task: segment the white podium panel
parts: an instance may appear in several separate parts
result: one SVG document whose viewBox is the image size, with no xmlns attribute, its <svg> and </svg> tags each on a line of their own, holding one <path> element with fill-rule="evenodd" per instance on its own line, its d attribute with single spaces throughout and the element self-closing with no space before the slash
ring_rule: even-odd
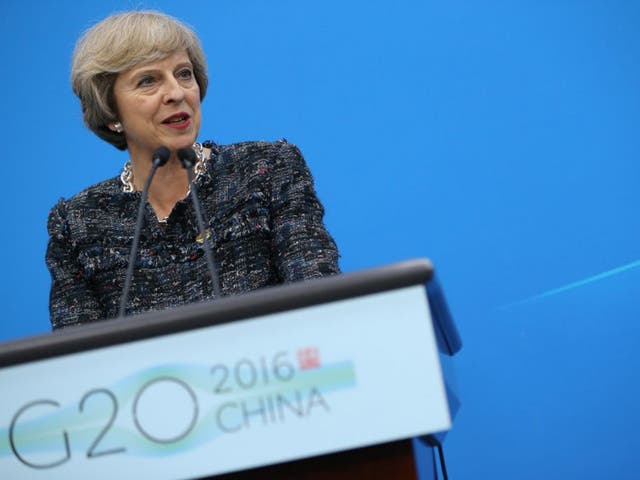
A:
<svg viewBox="0 0 640 480">
<path fill-rule="evenodd" d="M 427 297 L 423 286 L 412 286 L 283 312 L 4 367 L 0 371 L 0 470 L 6 479 L 99 479 L 132 478 L 176 479 L 202 477 L 447 430 L 450 420 Z"/>
</svg>

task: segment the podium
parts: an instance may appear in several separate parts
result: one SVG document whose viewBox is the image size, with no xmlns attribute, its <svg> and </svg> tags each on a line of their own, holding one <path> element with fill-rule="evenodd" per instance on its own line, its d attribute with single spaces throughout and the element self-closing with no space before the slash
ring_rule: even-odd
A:
<svg viewBox="0 0 640 480">
<path fill-rule="evenodd" d="M 77 327 L 0 345 L 0 471 L 11 479 L 32 478 L 148 478 L 161 479 L 220 478 L 226 479 L 417 478 L 411 438 L 419 437 L 431 445 L 441 442 L 459 403 L 455 391 L 442 374 L 440 358 L 452 356 L 462 345 L 429 261 L 413 260 L 374 269 L 275 287 L 233 297 Z"/>
</svg>

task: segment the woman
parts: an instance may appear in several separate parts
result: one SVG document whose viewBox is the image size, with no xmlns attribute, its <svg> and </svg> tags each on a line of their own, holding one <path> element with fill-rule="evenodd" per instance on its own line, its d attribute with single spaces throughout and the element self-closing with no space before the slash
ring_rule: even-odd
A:
<svg viewBox="0 0 640 480">
<path fill-rule="evenodd" d="M 111 15 L 87 31 L 77 43 L 72 62 L 72 86 L 81 102 L 85 124 L 101 138 L 130 155 L 121 174 L 87 189 L 67 200 L 62 200 L 51 210 L 48 221 L 49 239 L 46 260 L 52 276 L 50 312 L 53 329 L 117 317 L 142 187 L 150 171 L 152 154 L 161 145 L 172 151 L 168 163 L 158 170 L 150 187 L 132 285 L 126 312 L 130 314 L 214 298 L 202 242 L 211 241 L 224 295 L 237 294 L 271 285 L 338 273 L 336 245 L 322 223 L 323 209 L 316 197 L 311 177 L 298 148 L 286 142 L 248 142 L 221 147 L 209 141 L 197 143 L 201 117 L 200 104 L 207 90 L 206 60 L 195 33 L 173 18 L 157 12 L 140 12 Z M 207 240 L 198 235 L 197 222 L 188 194 L 188 177 L 174 152 L 191 144 L 198 155 L 195 183 L 206 214 Z"/>
</svg>

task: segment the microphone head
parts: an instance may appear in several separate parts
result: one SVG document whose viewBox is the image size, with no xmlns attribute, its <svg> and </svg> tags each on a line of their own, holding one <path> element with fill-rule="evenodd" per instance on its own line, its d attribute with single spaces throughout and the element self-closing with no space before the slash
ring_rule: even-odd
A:
<svg viewBox="0 0 640 480">
<path fill-rule="evenodd" d="M 166 146 L 161 146 L 153 152 L 152 159 L 152 163 L 157 166 L 160 167 L 166 164 L 170 156 L 170 151 Z"/>
<path fill-rule="evenodd" d="M 195 151 L 190 147 L 184 147 L 186 148 L 181 148 L 176 151 L 177 155 L 181 162 L 183 168 L 188 169 L 193 167 L 197 161 L 197 157 Z"/>
</svg>

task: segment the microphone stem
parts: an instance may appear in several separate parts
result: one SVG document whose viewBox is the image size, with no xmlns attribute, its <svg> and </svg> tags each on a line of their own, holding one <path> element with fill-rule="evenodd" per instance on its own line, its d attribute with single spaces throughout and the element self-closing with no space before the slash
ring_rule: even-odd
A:
<svg viewBox="0 0 640 480">
<path fill-rule="evenodd" d="M 218 274 L 213 257 L 209 241 L 210 231 L 208 236 L 204 225 L 203 218 L 197 194 L 196 186 L 193 180 L 193 167 L 186 168 L 188 176 L 190 192 L 197 219 L 199 232 L 203 242 L 203 246 L 208 267 L 212 281 L 214 294 L 215 298 L 221 298 L 221 291 Z"/>
<path fill-rule="evenodd" d="M 139 239 L 141 231 L 142 221 L 144 217 L 143 213 L 146 203 L 149 187 L 153 177 L 159 165 L 154 162 L 143 188 L 139 205 L 133 241 L 130 253 L 123 291 L 120 304 L 118 318 L 124 317 L 134 268 L 135 259 L 137 254 Z"/>
</svg>

